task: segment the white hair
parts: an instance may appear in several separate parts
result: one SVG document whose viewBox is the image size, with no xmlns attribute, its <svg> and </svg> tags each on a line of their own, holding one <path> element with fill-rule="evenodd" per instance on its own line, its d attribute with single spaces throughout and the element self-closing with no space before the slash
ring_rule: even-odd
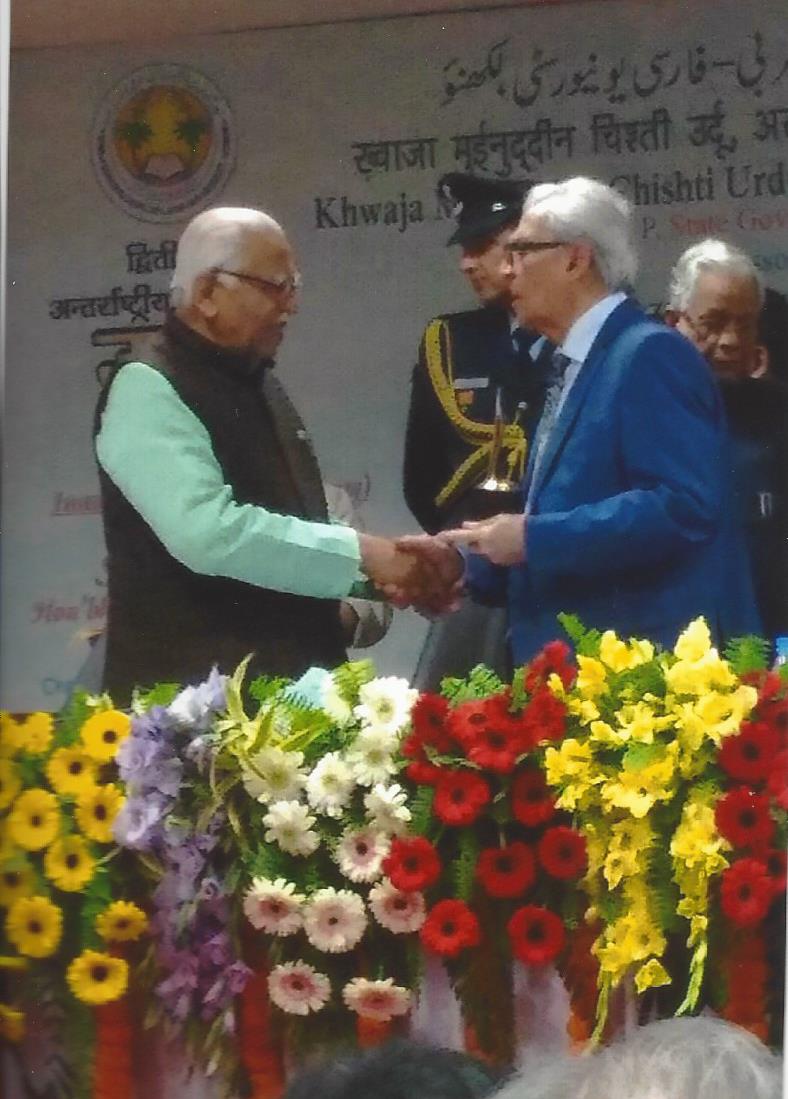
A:
<svg viewBox="0 0 788 1099">
<path fill-rule="evenodd" d="M 764 291 L 761 276 L 751 257 L 741 249 L 722 240 L 709 238 L 687 248 L 679 258 L 671 272 L 668 294 L 668 307 L 678 311 L 686 310 L 693 294 L 698 276 L 705 271 L 715 271 L 753 280 L 757 289 L 759 306 L 763 305 Z"/>
<path fill-rule="evenodd" d="M 585 1055 L 540 1055 L 536 1063 L 526 1060 L 521 1073 L 495 1094 L 495 1099 L 781 1099 L 782 1060 L 744 1029 L 713 1016 L 663 1020 L 648 1024 L 604 1047 Z"/>
<path fill-rule="evenodd" d="M 214 268 L 236 269 L 243 260 L 244 244 L 253 232 L 279 236 L 283 231 L 276 221 L 264 212 L 247 207 L 219 207 L 206 210 L 194 217 L 184 231 L 178 243 L 176 264 L 171 283 L 171 299 L 174 306 L 185 306 L 191 303 L 195 279 Z"/>
<path fill-rule="evenodd" d="M 523 211 L 543 221 L 555 239 L 564 242 L 584 241 L 592 246 L 597 269 L 609 290 L 628 289 L 633 285 L 638 269 L 638 259 L 634 241 L 631 204 L 616 190 L 594 179 L 582 177 L 575 177 L 560 182 L 537 185 L 531 189 L 526 198 Z"/>
</svg>

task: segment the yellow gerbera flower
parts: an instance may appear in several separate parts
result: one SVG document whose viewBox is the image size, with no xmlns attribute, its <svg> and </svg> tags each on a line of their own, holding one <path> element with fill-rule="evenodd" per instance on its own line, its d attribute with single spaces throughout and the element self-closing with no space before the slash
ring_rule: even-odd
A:
<svg viewBox="0 0 788 1099">
<path fill-rule="evenodd" d="M 79 746 L 58 748 L 52 755 L 46 764 L 46 775 L 53 789 L 61 795 L 80 796 L 95 785 L 97 765 Z"/>
<path fill-rule="evenodd" d="M 148 922 L 145 913 L 133 903 L 120 900 L 114 902 L 96 918 L 96 929 L 98 933 L 107 942 L 133 941 L 137 939 L 147 930 Z"/>
<path fill-rule="evenodd" d="M 21 725 L 22 749 L 29 754 L 36 755 L 44 754 L 50 746 L 54 730 L 54 719 L 52 714 L 47 712 L 36 712 L 29 715 Z"/>
<path fill-rule="evenodd" d="M 131 726 L 130 718 L 125 714 L 116 710 L 104 710 L 96 713 L 86 720 L 81 729 L 82 743 L 87 754 L 99 762 L 109 762 L 114 758 L 118 747 L 129 734 Z"/>
<path fill-rule="evenodd" d="M 108 1003 L 121 997 L 127 988 L 128 980 L 128 966 L 125 960 L 113 956 L 109 954 L 87 949 L 70 964 L 67 971 L 67 981 L 75 997 L 85 1003 L 94 1005 Z"/>
<path fill-rule="evenodd" d="M 19 847 L 32 851 L 39 850 L 49 845 L 57 835 L 60 827 L 60 816 L 57 799 L 53 793 L 40 788 L 32 788 L 23 792 L 16 800 L 7 819 L 7 825 L 9 834 Z"/>
<path fill-rule="evenodd" d="M 0 809 L 4 809 L 9 806 L 16 796 L 21 786 L 21 780 L 16 766 L 10 759 L 4 758 L 0 758 Z"/>
<path fill-rule="evenodd" d="M 12 1008 L 8 1005 L 4 1004 L 0 1004 L 0 1036 L 6 1040 L 13 1043 L 19 1043 L 23 1039 L 25 1030 L 25 1020 L 24 1013 Z"/>
<path fill-rule="evenodd" d="M 77 835 L 70 835 L 54 841 L 46 852 L 44 859 L 45 874 L 62 890 L 69 892 L 78 892 L 92 879 L 95 868 L 95 861 L 83 838 Z"/>
<path fill-rule="evenodd" d="M 7 914 L 5 924 L 7 939 L 25 956 L 39 958 L 47 957 L 54 953 L 60 942 L 62 931 L 62 911 L 46 897 L 37 895 L 19 899 L 12 905 Z"/>
<path fill-rule="evenodd" d="M 23 747 L 24 739 L 22 731 L 22 725 L 9 713 L 5 711 L 0 711 L 0 757 L 7 758 L 13 756 Z"/>
<path fill-rule="evenodd" d="M 33 892 L 35 879 L 31 866 L 20 857 L 16 857 L 12 862 L 5 863 L 0 870 L 0 906 L 7 908 L 20 898 L 30 896 Z"/>
<path fill-rule="evenodd" d="M 93 787 L 79 797 L 75 811 L 76 820 L 85 835 L 97 842 L 108 843 L 113 840 L 112 825 L 125 800 L 119 788 L 112 783 Z"/>
</svg>

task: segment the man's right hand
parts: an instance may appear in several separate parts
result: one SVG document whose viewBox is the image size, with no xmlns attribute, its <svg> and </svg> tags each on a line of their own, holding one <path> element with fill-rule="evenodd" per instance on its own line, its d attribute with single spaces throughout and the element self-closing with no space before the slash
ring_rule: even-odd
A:
<svg viewBox="0 0 788 1099">
<path fill-rule="evenodd" d="M 433 614 L 452 609 L 457 601 L 456 585 L 462 573 L 462 561 L 455 550 L 444 543 L 433 545 L 437 540 L 424 536 L 415 536 L 395 541 L 377 536 L 359 534 L 362 569 L 389 601 L 400 608 L 412 606 L 418 610 Z"/>
</svg>

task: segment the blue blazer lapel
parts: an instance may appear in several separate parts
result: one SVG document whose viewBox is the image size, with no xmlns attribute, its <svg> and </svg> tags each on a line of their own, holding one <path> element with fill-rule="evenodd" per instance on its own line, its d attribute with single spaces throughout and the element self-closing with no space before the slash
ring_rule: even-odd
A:
<svg viewBox="0 0 788 1099">
<path fill-rule="evenodd" d="M 630 298 L 615 308 L 600 330 L 568 394 L 548 440 L 539 467 L 536 481 L 531 492 L 532 499 L 536 495 L 553 468 L 568 435 L 577 418 L 589 390 L 595 379 L 611 345 L 624 329 L 642 319 L 643 313 Z"/>
</svg>

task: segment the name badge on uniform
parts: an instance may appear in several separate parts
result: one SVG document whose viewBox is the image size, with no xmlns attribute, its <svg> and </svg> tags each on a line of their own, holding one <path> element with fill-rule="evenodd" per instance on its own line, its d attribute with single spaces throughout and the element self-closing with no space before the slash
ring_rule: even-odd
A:
<svg viewBox="0 0 788 1099">
<path fill-rule="evenodd" d="M 488 377 L 470 377 L 468 378 L 455 378 L 453 381 L 453 388 L 456 390 L 475 390 L 489 387 L 490 381 Z"/>
</svg>

